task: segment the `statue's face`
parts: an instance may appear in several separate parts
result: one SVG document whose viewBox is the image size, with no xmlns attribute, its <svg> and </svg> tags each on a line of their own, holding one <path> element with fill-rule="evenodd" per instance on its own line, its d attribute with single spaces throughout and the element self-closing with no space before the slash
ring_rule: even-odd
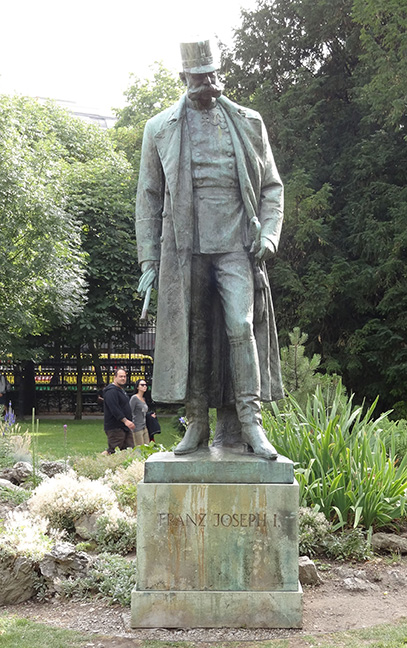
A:
<svg viewBox="0 0 407 648">
<path fill-rule="evenodd" d="M 189 98 L 194 101 L 198 101 L 204 103 L 210 102 L 214 98 L 219 97 L 222 93 L 222 87 L 218 80 L 216 71 L 213 72 L 196 74 L 185 72 L 185 80 L 187 87 L 187 93 Z"/>
</svg>

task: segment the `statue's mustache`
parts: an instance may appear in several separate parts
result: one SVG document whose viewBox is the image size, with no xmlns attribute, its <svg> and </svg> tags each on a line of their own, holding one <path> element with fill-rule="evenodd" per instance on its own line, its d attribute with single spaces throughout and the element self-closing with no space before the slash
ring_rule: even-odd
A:
<svg viewBox="0 0 407 648">
<path fill-rule="evenodd" d="M 194 99 L 198 98 L 203 95 L 210 95 L 216 98 L 222 94 L 222 85 L 210 84 L 212 85 L 202 85 L 197 88 L 188 89 L 188 95 L 190 99 Z"/>
</svg>

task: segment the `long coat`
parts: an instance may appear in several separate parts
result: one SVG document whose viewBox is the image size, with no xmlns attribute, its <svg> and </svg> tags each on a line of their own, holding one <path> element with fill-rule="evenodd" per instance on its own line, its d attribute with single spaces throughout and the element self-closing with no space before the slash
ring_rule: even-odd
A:
<svg viewBox="0 0 407 648">
<path fill-rule="evenodd" d="M 136 228 L 139 262 L 156 260 L 160 262 L 156 338 L 152 397 L 159 402 L 185 402 L 187 396 L 189 355 L 189 329 L 191 290 L 191 262 L 193 243 L 193 195 L 190 146 L 186 118 L 186 95 L 178 103 L 149 120 L 144 132 L 136 207 Z M 272 154 L 264 124 L 259 114 L 221 97 L 218 101 L 224 109 L 235 152 L 240 187 L 247 217 L 248 237 L 253 239 L 260 223 L 262 236 L 267 236 L 277 250 L 283 217 L 283 188 Z M 255 335 L 259 356 L 261 379 L 261 399 L 267 401 L 283 398 L 277 336 L 270 290 L 266 272 L 262 272 L 263 290 L 256 291 L 256 295 L 265 305 L 262 317 L 255 322 Z M 213 337 L 211 383 L 215 388 L 210 397 L 210 406 L 218 407 L 230 400 L 227 342 L 219 311 L 213 316 Z"/>
</svg>

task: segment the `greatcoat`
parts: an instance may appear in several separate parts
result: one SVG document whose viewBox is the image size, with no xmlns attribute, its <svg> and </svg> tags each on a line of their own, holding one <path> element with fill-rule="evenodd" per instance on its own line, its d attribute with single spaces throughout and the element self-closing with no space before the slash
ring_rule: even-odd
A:
<svg viewBox="0 0 407 648">
<path fill-rule="evenodd" d="M 147 121 L 144 133 L 136 205 L 136 229 L 139 263 L 146 261 L 159 261 L 159 282 L 152 396 L 156 402 L 184 403 L 187 399 L 189 358 L 189 320 L 191 296 L 191 261 L 193 246 L 193 194 L 190 146 L 186 115 L 186 94 L 176 104 Z M 222 96 L 217 100 L 224 110 L 235 152 L 239 183 L 247 220 L 247 239 L 254 241 L 256 233 L 267 237 L 277 249 L 281 230 L 283 215 L 283 187 L 273 157 L 263 121 L 257 112 L 241 107 Z M 261 399 L 265 401 L 276 400 L 283 397 L 278 344 L 270 288 L 263 263 L 262 288 L 254 293 L 263 305 L 261 318 L 255 318 L 254 330 L 259 356 L 261 380 Z M 230 393 L 227 342 L 220 311 L 216 309 L 212 319 L 213 329 L 211 354 L 213 359 L 210 382 L 214 389 L 210 394 L 209 407 L 219 407 L 230 401 Z M 221 223 L 218 231 L 213 236 L 221 236 Z"/>
</svg>

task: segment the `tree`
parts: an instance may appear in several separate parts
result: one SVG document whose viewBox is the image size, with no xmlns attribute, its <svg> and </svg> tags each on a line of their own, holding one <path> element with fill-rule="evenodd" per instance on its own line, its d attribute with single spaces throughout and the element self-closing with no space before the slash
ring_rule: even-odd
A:
<svg viewBox="0 0 407 648">
<path fill-rule="evenodd" d="M 85 155 L 71 162 L 66 177 L 68 192 L 67 209 L 82 223 L 81 234 L 82 247 L 88 258 L 86 277 L 88 285 L 88 298 L 80 314 L 67 326 L 53 330 L 51 337 L 54 341 L 64 340 L 65 347 L 69 346 L 77 358 L 78 383 L 76 416 L 80 419 L 82 411 L 80 374 L 82 370 L 82 354 L 89 354 L 98 373 L 99 363 L 98 349 L 100 345 L 115 336 L 117 344 L 128 345 L 137 328 L 141 309 L 141 302 L 136 292 L 136 288 L 140 272 L 137 264 L 136 243 L 134 225 L 134 211 L 135 189 L 132 169 L 122 153 L 115 151 L 113 140 L 107 132 L 99 131 L 100 141 Z"/>
<path fill-rule="evenodd" d="M 407 229 L 406 184 L 407 153 L 404 140 L 406 59 L 405 55 L 407 18 L 403 1 L 335 0 L 260 0 L 255 11 L 242 13 L 242 25 L 236 32 L 233 50 L 223 50 L 223 67 L 228 95 L 261 111 L 267 125 L 278 165 L 286 187 L 286 217 L 279 254 L 271 266 L 270 275 L 276 303 L 277 322 L 284 343 L 294 325 L 309 332 L 308 352 L 321 354 L 321 366 L 328 371 L 341 371 L 346 383 L 361 399 L 366 396 L 371 402 L 380 393 L 380 406 L 387 409 L 406 400 L 407 372 L 406 307 L 407 297 L 406 233 Z"/>
<path fill-rule="evenodd" d="M 131 83 L 125 93 L 127 104 L 123 109 L 117 109 L 116 114 L 118 118 L 113 134 L 119 149 L 123 150 L 138 175 L 139 164 L 144 127 L 147 120 L 173 104 L 180 98 L 184 87 L 179 78 L 174 76 L 169 70 L 165 68 L 162 62 L 156 62 L 151 68 L 153 78 L 142 79 L 134 75 L 130 75 Z"/>
<path fill-rule="evenodd" d="M 362 84 L 359 95 L 361 100 L 368 102 L 372 115 L 377 122 L 395 130 L 405 130 L 407 124 L 406 117 L 407 89 L 407 12 L 405 4 L 397 0 L 354 0 L 353 7 L 353 18 L 361 27 L 361 41 L 363 45 L 363 51 L 361 61 L 365 67 Z"/>
<path fill-rule="evenodd" d="M 69 129 L 69 118 L 55 107 L 47 107 L 25 98 L 1 96 L 0 101 L 0 212 L 2 226 L 0 240 L 0 351 L 2 355 L 18 350 L 22 352 L 26 336 L 40 334 L 57 321 L 68 322 L 82 309 L 85 293 L 84 268 L 85 257 L 80 247 L 80 222 L 66 209 L 67 191 L 65 180 L 65 166 L 53 127 L 56 120 L 61 120 L 63 128 Z"/>
<path fill-rule="evenodd" d="M 281 364 L 283 384 L 285 391 L 291 395 L 301 407 L 305 408 L 308 400 L 313 397 L 319 387 L 325 399 L 325 403 L 329 406 L 335 395 L 339 396 L 338 386 L 341 382 L 339 376 L 323 374 L 318 372 L 320 366 L 321 358 L 318 354 L 313 354 L 310 360 L 305 354 L 305 344 L 308 339 L 308 335 L 301 332 L 299 328 L 295 327 L 289 335 L 290 346 L 281 348 Z M 340 390 L 341 394 L 345 399 L 345 390 L 341 385 Z"/>
</svg>

